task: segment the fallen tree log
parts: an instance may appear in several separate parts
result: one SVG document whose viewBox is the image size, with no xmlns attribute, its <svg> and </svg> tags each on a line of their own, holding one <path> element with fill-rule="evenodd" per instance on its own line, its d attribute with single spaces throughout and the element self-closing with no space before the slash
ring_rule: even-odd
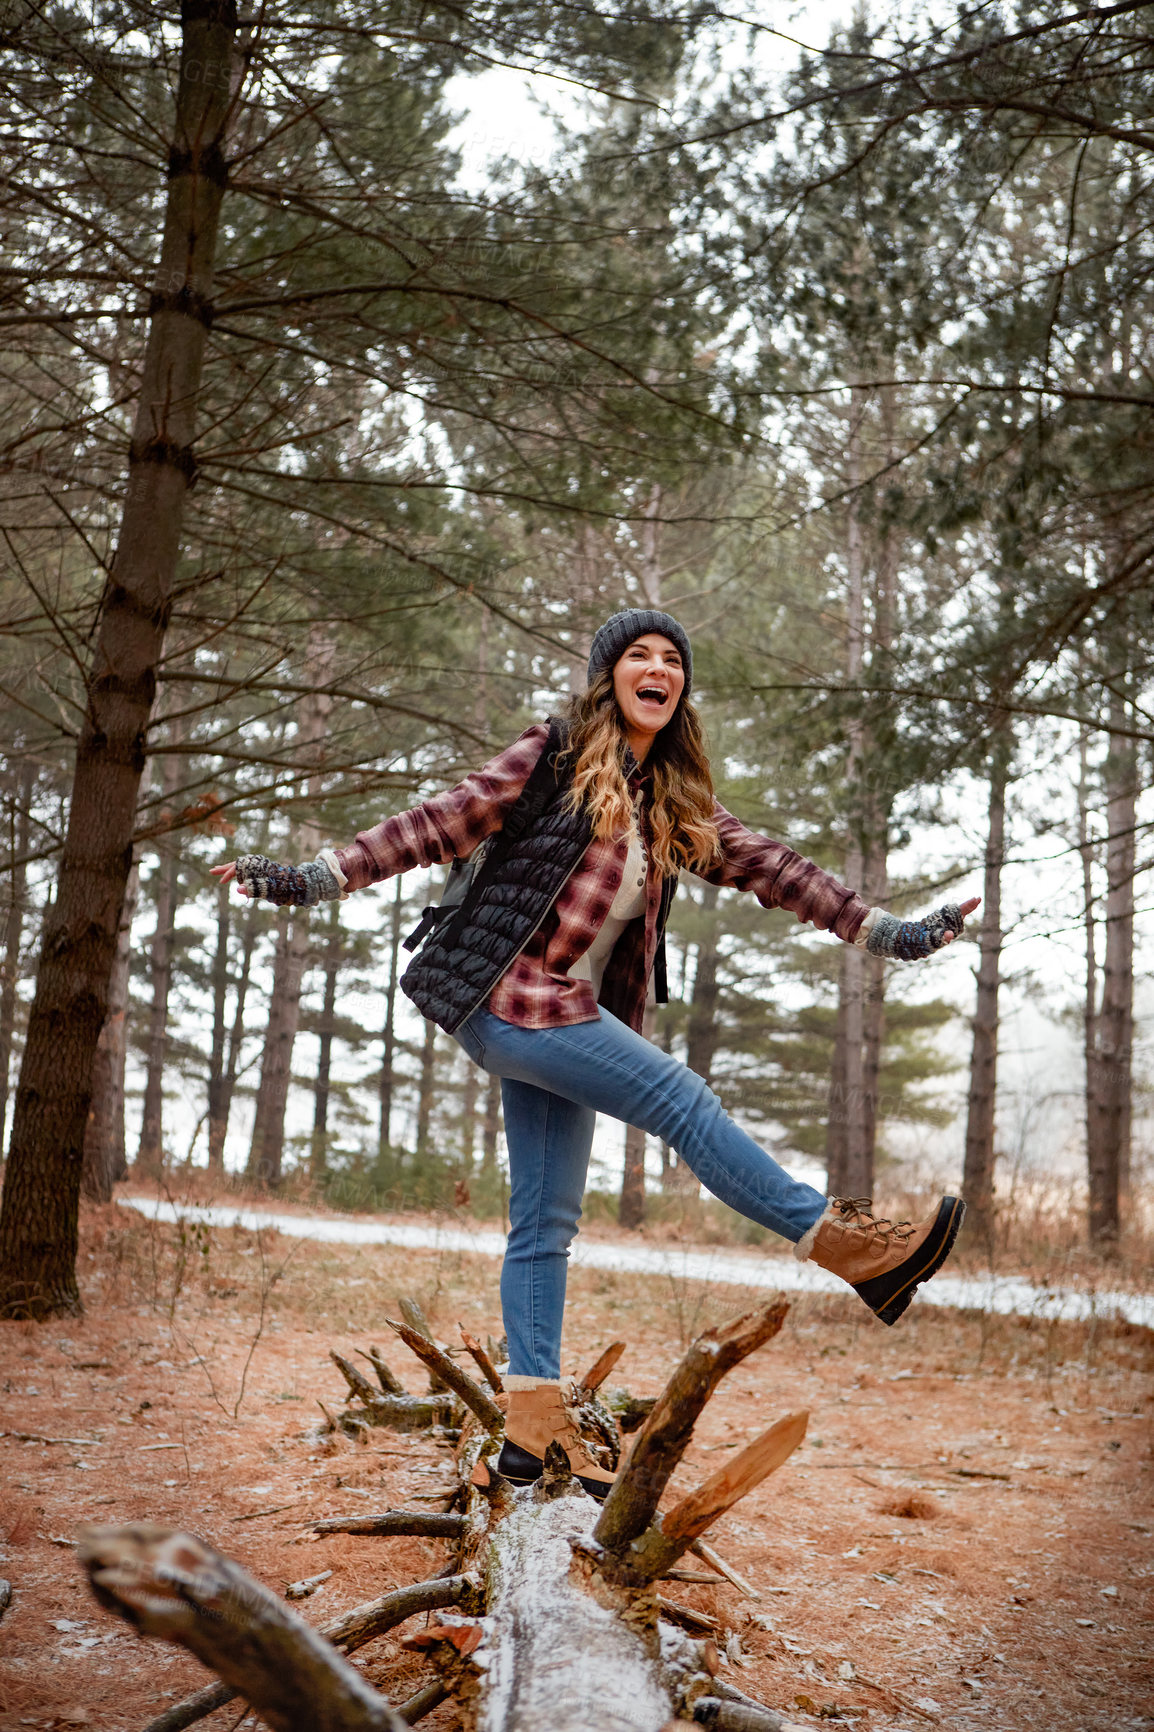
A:
<svg viewBox="0 0 1154 1732">
<path fill-rule="evenodd" d="M 781 1299 L 706 1333 L 693 1344 L 655 1402 L 603 1507 L 592 1501 L 572 1478 L 564 1451 L 552 1444 L 540 1482 L 517 1491 L 494 1470 L 504 1419 L 491 1396 L 410 1320 L 393 1328 L 471 1412 L 458 1452 L 456 1508 L 440 1530 L 454 1548 L 453 1575 L 397 1591 L 316 1631 L 228 1560 L 190 1536 L 140 1528 L 88 1530 L 80 1552 L 98 1598 L 147 1633 L 183 1643 L 205 1661 L 275 1729 L 308 1726 L 322 1732 L 354 1732 L 411 1724 L 451 1693 L 469 1732 L 662 1732 L 674 1721 L 713 1725 L 727 1732 L 781 1732 L 782 1718 L 718 1681 L 715 1649 L 678 1625 L 709 1629 L 707 1618 L 658 1599 L 657 1582 L 718 1518 L 782 1464 L 804 1435 L 806 1414 L 788 1414 L 662 1515 L 657 1506 L 692 1435 L 693 1425 L 724 1373 L 776 1334 L 788 1309 Z M 420 1609 L 439 1614 L 404 1644 L 430 1660 L 436 1675 L 399 1708 L 390 1707 L 341 1657 Z M 430 1532 L 424 1512 L 393 1511 L 326 1522 L 327 1531 Z M 175 1732 L 194 1723 L 193 1698 L 155 1720 L 148 1732 Z M 600 1362 L 576 1387 L 588 1403 L 609 1366 Z"/>
</svg>

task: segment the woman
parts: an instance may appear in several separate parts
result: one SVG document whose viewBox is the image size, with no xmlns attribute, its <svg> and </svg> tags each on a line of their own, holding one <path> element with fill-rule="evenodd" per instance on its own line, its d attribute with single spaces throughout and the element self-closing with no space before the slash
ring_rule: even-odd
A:
<svg viewBox="0 0 1154 1732">
<path fill-rule="evenodd" d="M 547 1443 L 558 1439 L 586 1488 L 603 1497 L 612 1478 L 591 1456 L 566 1411 L 558 1379 L 568 1248 L 576 1232 L 597 1112 L 605 1112 L 664 1139 L 714 1196 L 795 1243 L 795 1254 L 843 1277 L 885 1323 L 896 1323 L 918 1284 L 938 1271 L 954 1242 L 965 1205 L 948 1197 L 921 1223 L 877 1221 L 866 1202 L 831 1198 L 792 1178 L 731 1120 L 704 1081 L 640 1035 L 649 984 L 664 988 L 663 929 L 678 871 L 684 868 L 717 885 L 741 888 L 875 954 L 914 960 L 952 941 L 977 899 L 909 924 L 867 905 L 852 891 L 789 848 L 748 831 L 715 800 L 698 716 L 690 700 L 693 654 L 684 628 L 666 612 L 631 608 L 608 619 L 592 642 L 586 692 L 572 701 L 566 726 L 539 724 L 458 786 L 357 836 L 354 843 L 295 869 L 252 856 L 213 870 L 244 893 L 296 905 L 336 898 L 412 867 L 468 859 L 487 845 L 462 902 L 425 914 L 420 952 L 401 983 L 423 1012 L 450 1031 L 475 1063 L 501 1079 L 511 1184 L 510 1233 L 500 1280 L 509 1347 L 509 1407 L 500 1470 L 521 1483 L 539 1476 Z"/>
</svg>

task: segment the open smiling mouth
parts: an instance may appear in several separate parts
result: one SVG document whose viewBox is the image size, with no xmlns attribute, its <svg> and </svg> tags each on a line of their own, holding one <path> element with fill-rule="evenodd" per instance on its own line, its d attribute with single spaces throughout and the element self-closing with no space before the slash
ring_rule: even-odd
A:
<svg viewBox="0 0 1154 1732">
<path fill-rule="evenodd" d="M 656 688 L 638 688 L 637 695 L 639 701 L 648 702 L 655 702 L 662 706 L 667 702 L 668 693 Z"/>
</svg>

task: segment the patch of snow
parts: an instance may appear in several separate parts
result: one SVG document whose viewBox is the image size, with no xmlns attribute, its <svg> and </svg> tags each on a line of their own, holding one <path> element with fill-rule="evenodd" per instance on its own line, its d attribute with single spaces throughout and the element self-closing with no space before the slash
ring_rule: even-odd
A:
<svg viewBox="0 0 1154 1732">
<path fill-rule="evenodd" d="M 330 1243 L 379 1244 L 503 1258 L 506 1235 L 490 1229 L 470 1229 L 379 1219 L 297 1216 L 264 1209 L 178 1204 L 152 1197 L 125 1197 L 120 1200 L 149 1218 L 174 1223 L 182 1219 L 220 1227 L 238 1227 L 252 1232 L 267 1227 L 289 1236 Z M 611 1244 L 578 1238 L 570 1254 L 574 1266 L 615 1272 L 658 1275 L 668 1279 L 779 1290 L 834 1293 L 847 1291 L 843 1282 L 811 1263 L 799 1264 L 791 1257 L 746 1254 L 722 1249 L 691 1251 L 668 1246 Z M 1045 1320 L 1076 1321 L 1116 1317 L 1129 1323 L 1154 1328 L 1154 1293 L 1038 1286 L 1019 1276 L 955 1276 L 943 1273 L 919 1288 L 916 1302 Z"/>
</svg>

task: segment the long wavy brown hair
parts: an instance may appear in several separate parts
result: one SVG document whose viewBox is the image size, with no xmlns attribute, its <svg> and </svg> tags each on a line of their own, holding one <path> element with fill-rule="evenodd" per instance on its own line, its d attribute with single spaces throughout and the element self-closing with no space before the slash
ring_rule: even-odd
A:
<svg viewBox="0 0 1154 1732">
<path fill-rule="evenodd" d="M 700 870 L 717 860 L 721 847 L 713 817 L 714 791 L 699 715 L 691 702 L 683 696 L 668 724 L 657 734 L 645 763 L 653 775 L 650 817 L 652 857 L 663 875 L 671 876 L 683 869 Z M 614 690 L 612 669 L 602 669 L 585 692 L 571 698 L 566 715 L 570 730 L 566 752 L 574 759 L 574 783 L 568 799 L 574 811 L 585 805 L 592 819 L 594 838 L 610 840 L 630 824 L 633 806 L 624 774 L 628 744 Z"/>
</svg>

